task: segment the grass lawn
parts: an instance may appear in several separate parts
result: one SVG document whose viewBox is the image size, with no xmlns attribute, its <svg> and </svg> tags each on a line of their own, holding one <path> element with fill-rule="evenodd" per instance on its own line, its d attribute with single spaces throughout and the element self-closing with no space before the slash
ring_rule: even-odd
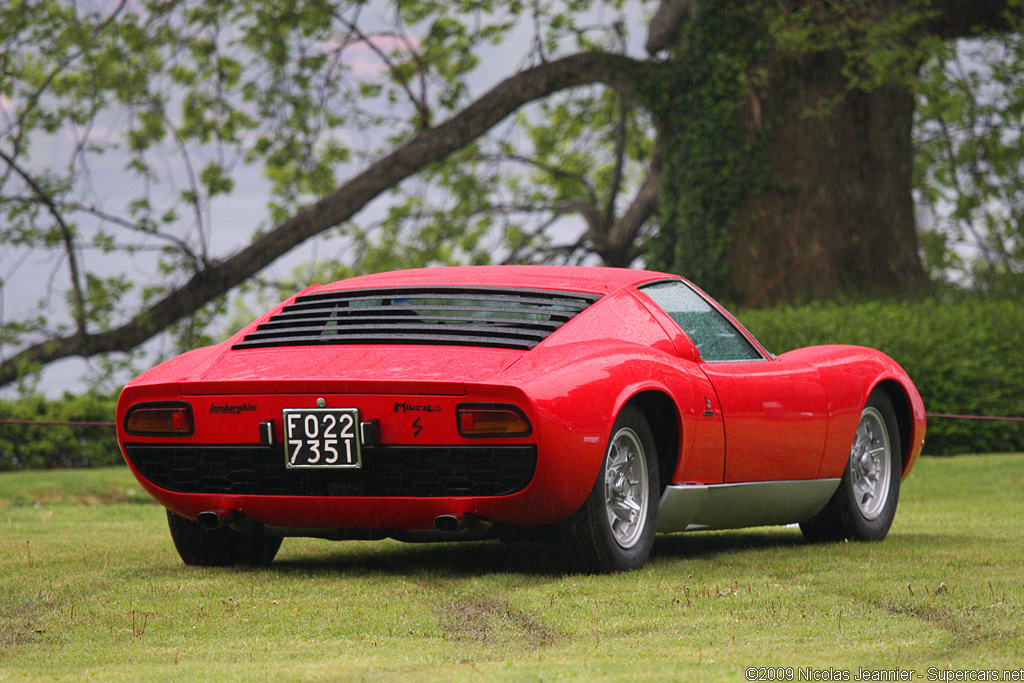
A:
<svg viewBox="0 0 1024 683">
<path fill-rule="evenodd" d="M 552 570 L 538 548 L 490 543 L 427 545 L 286 539 L 274 565 L 266 570 L 196 569 L 183 566 L 171 545 L 162 508 L 152 505 L 125 468 L 0 474 L 0 681 L 235 681 L 364 681 L 747 680 L 747 667 L 783 667 L 761 673 L 765 680 L 855 680 L 860 670 L 913 670 L 913 680 L 957 680 L 942 671 L 1024 668 L 1024 454 L 923 459 L 905 483 L 894 527 L 883 544 L 807 545 L 796 528 L 776 528 L 660 537 L 651 561 L 641 572 L 608 576 L 564 576 Z"/>
</svg>

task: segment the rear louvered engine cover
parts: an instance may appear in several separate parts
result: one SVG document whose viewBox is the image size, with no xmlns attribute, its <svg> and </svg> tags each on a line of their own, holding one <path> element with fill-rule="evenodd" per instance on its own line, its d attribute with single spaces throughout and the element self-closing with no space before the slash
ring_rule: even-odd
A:
<svg viewBox="0 0 1024 683">
<path fill-rule="evenodd" d="M 529 350 L 598 299 L 601 295 L 553 290 L 484 287 L 472 288 L 454 287 L 415 287 L 358 289 L 303 295 L 245 336 L 233 349 L 334 344 L 415 344 L 475 346 Z"/>
</svg>

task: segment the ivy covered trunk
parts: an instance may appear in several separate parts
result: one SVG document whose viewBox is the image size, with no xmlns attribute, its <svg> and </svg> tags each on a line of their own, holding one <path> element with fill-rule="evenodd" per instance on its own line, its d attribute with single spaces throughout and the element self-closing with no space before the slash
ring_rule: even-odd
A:
<svg viewBox="0 0 1024 683">
<path fill-rule="evenodd" d="M 925 287 L 927 279 L 919 256 L 911 191 L 913 95 L 907 85 L 882 85 L 867 91 L 850 87 L 843 72 L 844 56 L 838 52 L 782 53 L 770 38 L 761 2 L 701 2 L 685 26 L 666 79 L 663 74 L 652 103 L 665 156 L 659 233 L 652 243 L 650 266 L 682 274 L 722 298 L 747 307 L 811 300 L 913 295 Z"/>
<path fill-rule="evenodd" d="M 780 88 L 766 93 L 760 125 L 769 126 L 764 142 L 765 175 L 763 183 L 749 198 L 745 208 L 726 227 L 730 236 L 726 257 L 732 288 L 741 303 L 757 307 L 783 301 L 873 296 L 905 296 L 919 292 L 927 281 L 919 255 L 912 195 L 912 164 L 911 131 L 914 101 L 910 89 L 902 85 L 885 85 L 869 92 L 854 90 L 845 94 L 840 57 L 831 55 L 808 58 L 795 67 L 789 93 Z"/>
</svg>

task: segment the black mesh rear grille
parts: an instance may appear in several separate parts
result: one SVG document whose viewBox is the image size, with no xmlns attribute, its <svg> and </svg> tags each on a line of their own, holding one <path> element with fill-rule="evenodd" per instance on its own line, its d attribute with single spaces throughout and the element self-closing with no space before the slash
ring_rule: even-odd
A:
<svg viewBox="0 0 1024 683">
<path fill-rule="evenodd" d="M 526 487 L 532 479 L 536 465 L 536 447 L 532 445 L 447 447 L 381 446 L 363 449 L 364 467 L 358 470 L 339 469 L 331 470 L 287 469 L 282 446 L 220 445 L 180 446 L 124 444 L 128 457 L 146 478 L 161 488 L 183 493 L 226 493 L 246 495 L 343 496 L 408 496 L 419 497 L 508 495 Z"/>
<path fill-rule="evenodd" d="M 599 298 L 596 294 L 534 289 L 445 287 L 405 287 L 401 288 L 375 288 L 329 292 L 300 296 L 231 348 L 235 349 L 332 344 L 414 344 L 479 346 L 529 350 Z"/>
</svg>

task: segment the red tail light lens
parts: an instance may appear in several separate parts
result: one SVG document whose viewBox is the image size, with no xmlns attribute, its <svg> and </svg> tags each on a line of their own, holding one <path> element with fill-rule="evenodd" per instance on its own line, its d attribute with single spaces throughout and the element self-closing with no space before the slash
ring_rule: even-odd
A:
<svg viewBox="0 0 1024 683">
<path fill-rule="evenodd" d="M 456 410 L 459 434 L 464 437 L 503 437 L 526 436 L 532 433 L 532 426 L 522 410 L 515 406 L 502 404 L 460 404 Z"/>
<path fill-rule="evenodd" d="M 137 405 L 130 409 L 125 419 L 125 431 L 132 435 L 159 436 L 188 436 L 194 433 L 194 422 L 191 406 L 185 403 L 151 403 Z"/>
</svg>

